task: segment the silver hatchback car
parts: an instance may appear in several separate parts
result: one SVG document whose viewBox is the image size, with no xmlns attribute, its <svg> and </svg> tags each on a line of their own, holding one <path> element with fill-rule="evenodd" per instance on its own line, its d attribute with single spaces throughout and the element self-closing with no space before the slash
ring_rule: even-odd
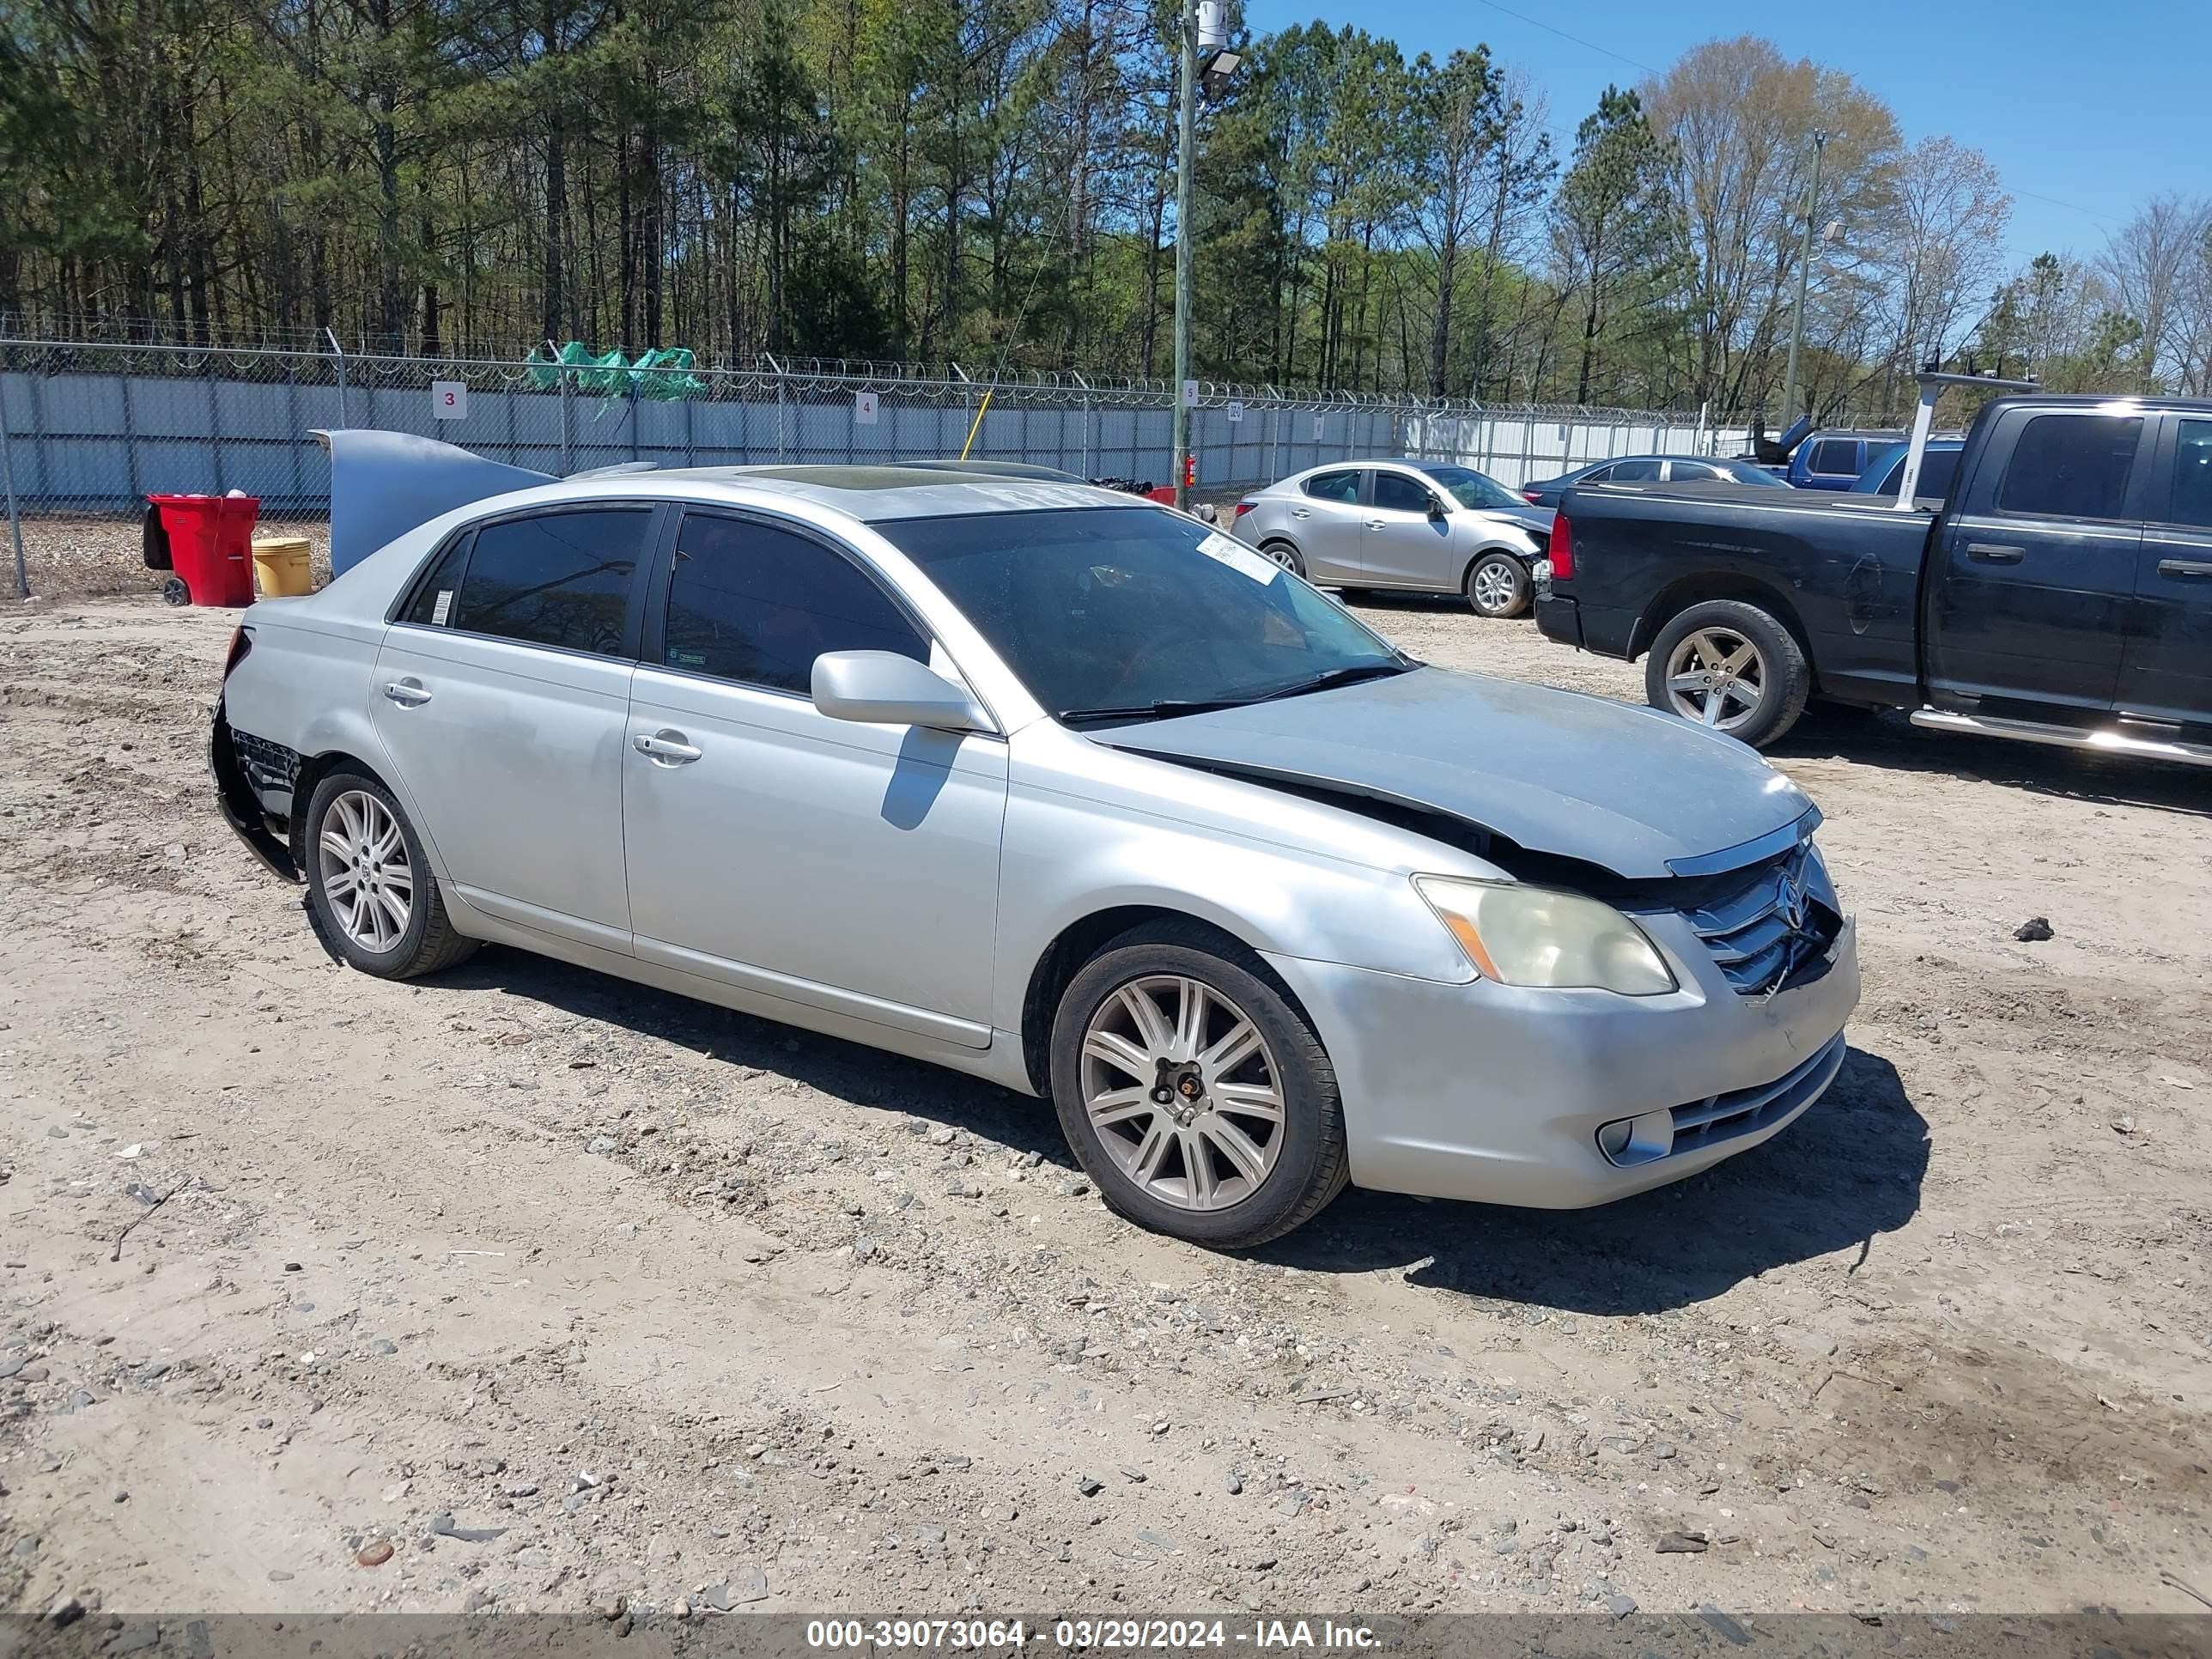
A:
<svg viewBox="0 0 2212 1659">
<path fill-rule="evenodd" d="M 1533 566 L 1547 552 L 1554 512 L 1529 504 L 1485 474 L 1455 464 L 1406 459 L 1338 463 L 1305 470 L 1241 500 L 1235 507 L 1234 533 L 1273 561 L 1322 586 L 1463 594 L 1478 616 L 1511 618 L 1527 612 L 1534 594 Z"/>
<path fill-rule="evenodd" d="M 1211 1248 L 1253 1246 L 1308 1219 L 1346 1185 L 1536 1206 L 1584 1206 L 1689 1176 L 1779 1133 L 1837 1076 L 1858 987 L 1852 931 L 1811 839 L 1818 811 L 1752 750 L 1655 711 L 1421 665 L 1295 575 L 1191 517 L 1091 487 L 884 467 L 719 469 L 575 478 L 513 491 L 511 470 L 482 467 L 492 498 L 470 501 L 466 456 L 436 474 L 453 507 L 398 535 L 316 595 L 255 605 L 235 635 L 212 731 L 213 776 L 225 816 L 273 869 L 305 883 L 319 928 L 356 969 L 394 979 L 437 971 L 490 940 L 948 1066 L 1053 1101 L 1073 1152 L 1117 1212 Z M 332 434 L 349 451 L 382 434 Z"/>
</svg>

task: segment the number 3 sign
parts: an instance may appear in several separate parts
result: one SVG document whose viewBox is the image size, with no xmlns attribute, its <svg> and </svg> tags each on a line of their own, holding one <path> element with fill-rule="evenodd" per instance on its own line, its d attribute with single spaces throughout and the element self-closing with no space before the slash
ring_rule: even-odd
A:
<svg viewBox="0 0 2212 1659">
<path fill-rule="evenodd" d="M 469 391 L 466 383 L 459 381 L 434 381 L 431 389 L 434 418 L 441 421 L 466 419 Z"/>
</svg>

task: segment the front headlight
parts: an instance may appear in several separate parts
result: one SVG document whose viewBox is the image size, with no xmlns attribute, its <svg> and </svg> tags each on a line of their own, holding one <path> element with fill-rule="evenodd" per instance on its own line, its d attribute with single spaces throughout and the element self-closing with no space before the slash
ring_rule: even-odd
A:
<svg viewBox="0 0 2212 1659">
<path fill-rule="evenodd" d="M 1534 886 L 1433 876 L 1416 876 L 1415 886 L 1454 936 L 1478 973 L 1498 982 L 1522 987 L 1601 988 L 1631 996 L 1659 995 L 1677 989 L 1675 980 L 1650 939 L 1630 919 L 1605 903 L 1575 894 Z"/>
</svg>

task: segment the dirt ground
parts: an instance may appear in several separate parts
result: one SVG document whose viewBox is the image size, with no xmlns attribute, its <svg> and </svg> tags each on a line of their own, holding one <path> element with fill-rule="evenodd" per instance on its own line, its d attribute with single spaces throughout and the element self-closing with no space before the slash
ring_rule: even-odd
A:
<svg viewBox="0 0 2212 1659">
<path fill-rule="evenodd" d="M 1826 848 L 1859 924 L 1868 990 L 1838 1085 L 1785 1136 L 1688 1183 L 1595 1212 L 1530 1213 L 1351 1193 L 1303 1233 L 1247 1259 L 1209 1255 L 1123 1225 L 1080 1182 L 1045 1106 L 915 1065 L 494 948 L 435 981 L 392 986 L 339 969 L 211 808 L 204 726 L 232 617 L 137 598 L 23 606 L 0 617 L 0 1601 L 24 1612 L 76 1591 L 111 1611 L 577 1610 L 619 1594 L 650 1608 L 1130 1611 L 1729 1609 L 1747 1621 L 1790 1609 L 2199 1612 L 2173 1577 L 2212 1593 L 2212 783 L 1830 718 L 1778 757 L 1826 811 Z M 1432 660 L 1632 698 L 1640 675 L 1440 604 L 1363 606 L 1382 629 Z"/>
</svg>

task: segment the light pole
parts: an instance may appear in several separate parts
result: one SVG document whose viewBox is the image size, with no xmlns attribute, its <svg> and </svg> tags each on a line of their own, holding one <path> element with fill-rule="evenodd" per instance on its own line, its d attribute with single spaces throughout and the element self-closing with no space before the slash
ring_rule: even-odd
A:
<svg viewBox="0 0 2212 1659">
<path fill-rule="evenodd" d="M 1180 68 L 1176 195 L 1176 236 L 1173 331 L 1175 392 L 1173 422 L 1174 501 L 1178 507 L 1188 507 L 1190 404 L 1191 317 L 1194 246 L 1193 220 L 1195 111 L 1200 82 L 1202 77 L 1208 98 L 1218 96 L 1241 62 L 1240 55 L 1226 49 L 1227 33 L 1222 0 L 1183 0 L 1179 9 Z M 1201 50 L 1207 54 L 1202 70 L 1198 59 Z"/>
<path fill-rule="evenodd" d="M 1173 486 L 1176 507 L 1188 507 L 1188 462 L 1190 417 L 1188 386 L 1190 366 L 1191 306 L 1194 250 L 1191 222 L 1194 195 L 1194 156 L 1196 93 L 1197 0 L 1183 0 L 1179 10 L 1180 72 L 1173 348 L 1175 388 L 1173 425 Z"/>
<path fill-rule="evenodd" d="M 1799 357 L 1802 337 L 1808 272 L 1813 247 L 1822 161 L 1827 135 L 1823 129 L 1815 129 L 1813 134 L 1814 155 L 1797 279 L 1785 378 L 1781 429 L 1785 432 L 1796 418 L 1796 405 L 1799 380 Z"/>
</svg>

